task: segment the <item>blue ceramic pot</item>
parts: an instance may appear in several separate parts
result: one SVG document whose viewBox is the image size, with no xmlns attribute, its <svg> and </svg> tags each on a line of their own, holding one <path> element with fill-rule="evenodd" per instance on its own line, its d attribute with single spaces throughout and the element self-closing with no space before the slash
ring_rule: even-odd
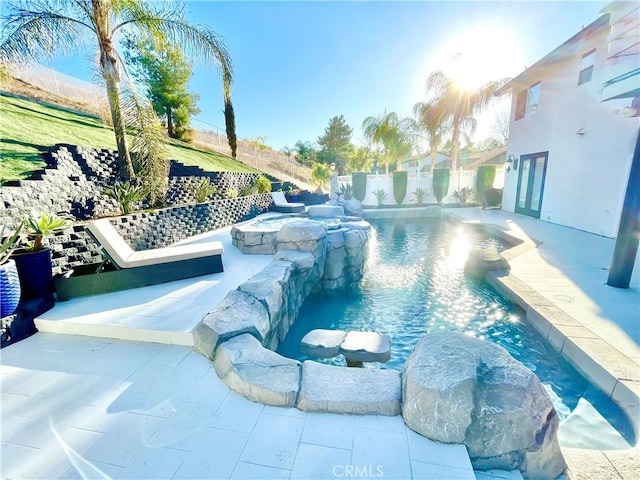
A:
<svg viewBox="0 0 640 480">
<path fill-rule="evenodd" d="M 19 277 L 15 262 L 12 259 L 0 266 L 0 318 L 13 314 L 20 300 L 21 291 Z"/>
<path fill-rule="evenodd" d="M 52 295 L 54 291 L 54 284 L 52 276 L 52 264 L 49 247 L 38 251 L 30 251 L 18 250 L 11 256 L 15 261 L 19 275 L 23 299 L 30 299 L 47 297 Z"/>
</svg>

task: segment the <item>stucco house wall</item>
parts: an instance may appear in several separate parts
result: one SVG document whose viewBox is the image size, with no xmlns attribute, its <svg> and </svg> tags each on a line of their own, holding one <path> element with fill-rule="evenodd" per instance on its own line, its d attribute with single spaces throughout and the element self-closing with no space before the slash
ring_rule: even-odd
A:
<svg viewBox="0 0 640 480">
<path fill-rule="evenodd" d="M 520 159 L 521 155 L 548 151 L 546 178 L 540 211 L 540 220 L 571 227 L 609 237 L 616 236 L 639 123 L 637 118 L 629 118 L 613 112 L 630 104 L 630 98 L 601 102 L 599 92 L 604 73 L 607 52 L 608 20 L 599 24 L 589 32 L 588 26 L 575 42 L 567 42 L 514 79 L 511 90 L 512 98 L 510 133 L 507 152 Z M 537 112 L 515 121 L 517 94 L 540 81 L 540 92 Z M 518 171 L 512 170 L 506 174 L 502 209 L 515 212 Z M 592 80 L 578 85 L 582 56 L 595 48 L 596 52 Z"/>
</svg>

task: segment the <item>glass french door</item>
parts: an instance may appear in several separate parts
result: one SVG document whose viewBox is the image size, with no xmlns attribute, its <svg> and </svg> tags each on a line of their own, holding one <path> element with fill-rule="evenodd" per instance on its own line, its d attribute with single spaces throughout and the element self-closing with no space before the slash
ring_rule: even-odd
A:
<svg viewBox="0 0 640 480">
<path fill-rule="evenodd" d="M 534 217 L 540 219 L 540 208 L 542 203 L 548 156 L 548 152 L 542 152 L 540 153 L 521 155 L 516 200 L 515 212 Z"/>
</svg>

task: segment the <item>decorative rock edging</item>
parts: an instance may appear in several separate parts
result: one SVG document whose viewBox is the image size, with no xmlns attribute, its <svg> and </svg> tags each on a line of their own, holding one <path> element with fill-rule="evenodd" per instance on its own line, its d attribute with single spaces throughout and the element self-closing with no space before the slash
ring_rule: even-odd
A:
<svg viewBox="0 0 640 480">
<path fill-rule="evenodd" d="M 325 412 L 355 414 L 363 414 L 394 416 L 399 414 L 401 410 L 401 379 L 400 372 L 388 369 L 380 370 L 334 366 L 307 360 L 302 363 L 302 383 L 297 407 L 302 410 L 312 412 Z"/>
<path fill-rule="evenodd" d="M 328 231 L 324 223 L 308 220 L 301 220 L 284 225 L 277 235 L 276 247 L 278 251 L 273 261 L 263 270 L 231 292 L 203 320 L 193 332 L 195 350 L 212 359 L 219 377 L 232 389 L 253 400 L 272 405 L 293 406 L 311 411 L 330 411 L 346 413 L 397 415 L 400 411 L 400 373 L 389 370 L 350 369 L 305 362 L 300 370 L 299 362 L 281 356 L 273 351 L 288 331 L 306 297 L 315 289 L 320 289 L 329 294 L 349 289 L 359 282 L 363 272 L 368 234 L 364 224 Z M 281 372 L 284 378 L 274 378 Z"/>
</svg>

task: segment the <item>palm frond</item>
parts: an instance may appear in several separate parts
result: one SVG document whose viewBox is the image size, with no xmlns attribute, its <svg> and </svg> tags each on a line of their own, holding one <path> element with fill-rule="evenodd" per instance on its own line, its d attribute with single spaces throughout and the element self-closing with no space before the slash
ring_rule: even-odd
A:
<svg viewBox="0 0 640 480">
<path fill-rule="evenodd" d="M 171 8 L 166 8 L 162 4 L 133 2 L 130 8 L 123 9 L 120 14 L 121 22 L 113 28 L 114 33 L 118 30 L 132 26 L 152 38 L 164 38 L 169 42 L 182 48 L 185 53 L 201 60 L 208 64 L 212 64 L 219 68 L 225 84 L 231 84 L 233 77 L 233 69 L 231 59 L 222 39 L 210 27 L 190 25 L 184 18 L 182 2 L 171 2 Z"/>
<path fill-rule="evenodd" d="M 2 33 L 2 41 L 0 45 L 0 58 L 11 63 L 21 63 L 40 60 L 48 58 L 53 58 L 58 51 L 65 53 L 75 52 L 84 47 L 86 38 L 82 33 L 86 29 L 93 30 L 90 19 L 84 15 L 78 18 L 72 17 L 77 5 L 72 3 L 65 6 L 59 3 L 46 1 L 23 2 L 18 6 L 13 6 L 8 15 L 2 17 L 3 28 Z"/>
<path fill-rule="evenodd" d="M 126 123 L 134 137 L 132 145 L 134 168 L 147 194 L 150 204 L 156 206 L 164 203 L 168 186 L 167 182 L 169 171 L 169 166 L 167 142 L 163 127 L 152 106 L 148 100 L 138 95 L 132 82 L 128 82 L 127 87 L 122 89 L 122 109 Z"/>
</svg>

